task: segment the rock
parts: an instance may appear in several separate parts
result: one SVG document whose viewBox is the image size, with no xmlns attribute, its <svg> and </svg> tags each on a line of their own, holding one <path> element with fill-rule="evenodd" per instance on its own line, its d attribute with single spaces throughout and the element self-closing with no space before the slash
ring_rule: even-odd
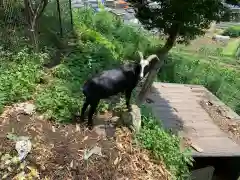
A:
<svg viewBox="0 0 240 180">
<path fill-rule="evenodd" d="M 25 109 L 24 107 L 24 112 L 28 115 L 32 115 L 35 111 L 35 106 L 32 104 L 26 104 Z"/>
<path fill-rule="evenodd" d="M 136 105 L 132 105 L 132 111 L 130 112 L 124 112 L 122 113 L 120 119 L 121 117 L 121 122 L 128 127 L 133 131 L 136 133 L 138 133 L 140 131 L 141 125 L 141 113 L 140 108 Z"/>
<path fill-rule="evenodd" d="M 17 104 L 15 108 L 18 113 L 22 113 L 27 115 L 31 115 L 35 113 L 35 109 L 36 109 L 34 104 L 33 104 L 26 102 L 27 103 L 23 103 Z"/>
<path fill-rule="evenodd" d="M 117 116 L 113 116 L 110 120 L 111 122 L 115 122 L 115 123 L 119 121 L 120 117 Z"/>
<path fill-rule="evenodd" d="M 44 115 L 39 115 L 41 116 L 38 116 L 39 121 L 40 120 L 44 120 L 45 119 Z"/>
<path fill-rule="evenodd" d="M 88 149 L 84 149 L 84 154 L 83 158 L 84 160 L 88 160 L 93 154 L 95 154 L 99 156 L 103 156 L 102 152 L 101 147 L 95 146 L 91 149 L 89 151 Z"/>
</svg>

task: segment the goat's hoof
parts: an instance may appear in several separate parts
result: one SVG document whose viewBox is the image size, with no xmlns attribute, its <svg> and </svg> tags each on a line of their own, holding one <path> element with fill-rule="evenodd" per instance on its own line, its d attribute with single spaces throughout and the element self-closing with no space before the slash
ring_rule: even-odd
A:
<svg viewBox="0 0 240 180">
<path fill-rule="evenodd" d="M 87 128 L 91 131 L 93 129 L 93 125 L 89 124 L 88 123 Z"/>
<path fill-rule="evenodd" d="M 82 124 L 85 120 L 84 117 L 80 117 L 80 121 Z"/>
<path fill-rule="evenodd" d="M 128 112 L 132 112 L 132 108 L 128 108 Z"/>
</svg>

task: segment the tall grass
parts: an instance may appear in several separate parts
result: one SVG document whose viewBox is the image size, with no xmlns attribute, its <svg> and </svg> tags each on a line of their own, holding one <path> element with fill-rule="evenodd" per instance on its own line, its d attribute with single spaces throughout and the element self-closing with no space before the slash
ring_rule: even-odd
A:
<svg viewBox="0 0 240 180">
<path fill-rule="evenodd" d="M 240 41 L 239 39 L 235 39 L 231 41 L 230 41 L 226 47 L 225 47 L 223 51 L 223 55 L 228 56 L 236 57 L 237 51 L 240 45 Z"/>
<path fill-rule="evenodd" d="M 29 53 L 27 47 L 16 53 L 12 53 L 8 51 L 1 50 L 0 53 L 0 83 L 0 111 L 2 111 L 5 105 L 8 105 L 15 102 L 32 99 L 36 88 L 38 83 L 40 83 L 43 73 L 42 65 L 47 57 L 47 54 L 41 53 Z"/>
<path fill-rule="evenodd" d="M 229 106 L 239 114 L 240 114 L 240 98 L 239 100 L 240 94 L 240 71 L 234 68 L 226 66 L 220 65 L 219 62 L 212 62 L 204 61 L 193 56 L 182 54 L 180 52 L 176 53 L 172 53 L 169 57 L 167 63 L 161 72 L 158 77 L 161 81 L 178 83 L 197 84 L 205 86 L 207 88 Z"/>
<path fill-rule="evenodd" d="M 154 158 L 158 160 L 162 160 L 170 171 L 172 175 L 172 179 L 184 180 L 187 179 L 187 178 L 189 174 L 189 170 L 187 165 L 191 166 L 192 164 L 192 160 L 190 151 L 187 148 L 184 152 L 180 152 L 180 148 L 179 146 L 180 142 L 180 138 L 169 133 L 165 131 L 159 122 L 153 115 L 150 109 L 145 107 L 146 106 L 142 106 L 141 110 L 142 114 L 142 121 L 143 125 L 140 132 L 137 137 L 143 147 L 151 151 Z"/>
</svg>

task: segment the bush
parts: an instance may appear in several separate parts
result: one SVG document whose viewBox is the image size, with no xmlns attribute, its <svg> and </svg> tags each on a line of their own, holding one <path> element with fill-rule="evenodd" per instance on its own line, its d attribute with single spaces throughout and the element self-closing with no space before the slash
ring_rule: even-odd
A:
<svg viewBox="0 0 240 180">
<path fill-rule="evenodd" d="M 39 54 L 28 52 L 28 49 L 24 49 L 17 53 L 11 53 L 7 51 L 1 51 L 0 57 L 1 61 L 0 72 L 0 85 L 1 83 L 0 92 L 0 111 L 6 105 L 15 102 L 32 99 L 32 96 L 38 83 L 40 82 L 43 74 L 42 65 L 46 57 L 46 54 Z"/>
<path fill-rule="evenodd" d="M 183 152 L 180 151 L 180 138 L 171 134 L 167 132 L 160 126 L 159 125 L 160 122 L 154 117 L 150 111 L 150 110 L 145 107 L 142 107 L 142 118 L 143 126 L 140 132 L 137 136 L 137 138 L 142 146 L 147 149 L 151 151 L 153 156 L 155 159 L 163 161 L 173 176 L 173 179 L 179 179 L 177 180 L 185 179 L 189 174 L 189 169 L 188 167 L 192 165 L 192 158 L 189 149 L 188 149 Z"/>
<path fill-rule="evenodd" d="M 236 37 L 240 37 L 240 26 L 234 26 L 227 28 L 223 33 L 223 35 L 233 37 L 233 38 Z"/>
</svg>

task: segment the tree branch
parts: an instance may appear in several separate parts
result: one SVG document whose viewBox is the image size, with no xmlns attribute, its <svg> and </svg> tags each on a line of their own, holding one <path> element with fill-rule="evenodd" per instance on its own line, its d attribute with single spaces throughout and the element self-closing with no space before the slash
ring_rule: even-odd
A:
<svg viewBox="0 0 240 180">
<path fill-rule="evenodd" d="M 179 25 L 177 26 L 173 25 L 171 29 L 173 30 L 169 36 L 165 44 L 159 51 L 157 54 L 158 54 L 160 61 L 156 61 L 149 73 L 145 82 L 139 94 L 138 95 L 138 104 L 139 104 L 143 103 L 143 99 L 144 101 L 146 95 L 148 91 L 151 87 L 157 74 L 159 70 L 164 64 L 164 60 L 169 51 L 174 45 L 175 41 L 176 41 L 179 30 Z"/>
<path fill-rule="evenodd" d="M 45 9 L 48 3 L 48 0 L 43 0 L 38 7 L 36 13 L 37 11 L 37 15 L 36 19 L 38 19 L 41 15 Z M 43 2 L 42 8 L 40 10 L 40 6 Z"/>
<path fill-rule="evenodd" d="M 30 12 L 32 16 L 34 15 L 33 4 L 32 6 L 31 0 L 25 0 L 25 1 L 29 8 Z"/>
<path fill-rule="evenodd" d="M 35 27 L 36 21 L 41 15 L 45 9 L 48 3 L 48 0 L 44 0 L 40 2 L 34 13 L 34 16 L 32 20 L 32 28 Z"/>
</svg>

